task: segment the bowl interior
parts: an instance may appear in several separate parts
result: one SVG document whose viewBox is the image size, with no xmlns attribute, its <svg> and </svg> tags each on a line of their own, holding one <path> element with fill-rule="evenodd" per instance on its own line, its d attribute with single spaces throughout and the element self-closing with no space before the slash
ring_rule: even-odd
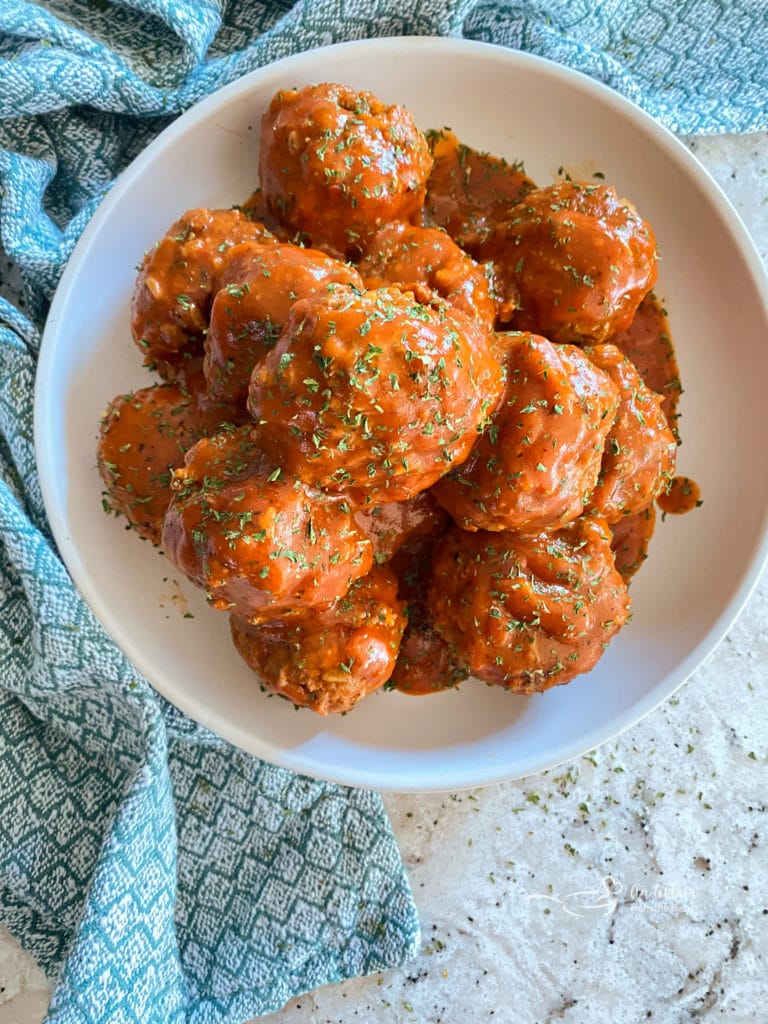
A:
<svg viewBox="0 0 768 1024">
<path fill-rule="evenodd" d="M 750 592 L 764 557 L 768 482 L 761 442 L 768 436 L 768 314 L 759 259 L 725 198 L 682 146 L 627 102 L 578 74 L 515 52 L 453 40 L 401 39 L 354 43 L 303 54 L 255 72 L 195 107 L 168 129 L 122 176 L 87 229 L 64 275 L 46 327 L 37 382 L 36 440 L 43 492 L 55 537 L 74 580 L 117 643 L 155 687 L 191 716 L 245 749 L 277 763 L 321 778 L 392 790 L 458 788 L 531 773 L 589 749 L 639 718 L 681 683 L 718 642 Z M 473 682 L 431 699 L 380 692 L 358 706 L 351 715 L 322 719 L 264 694 L 230 643 L 227 617 L 209 610 L 201 596 L 151 547 L 102 512 L 95 452 L 98 417 L 114 394 L 148 382 L 129 334 L 129 301 L 140 256 L 185 208 L 239 203 L 255 188 L 260 114 L 278 87 L 338 80 L 410 107 L 422 128 L 450 126 L 466 143 L 524 163 L 539 184 L 550 183 L 561 166 L 584 178 L 597 171 L 634 203 L 656 231 L 662 260 L 657 291 L 669 309 L 683 385 L 679 471 L 696 479 L 704 494 L 700 510 L 659 524 L 648 561 L 632 586 L 634 617 L 592 673 L 547 694 L 523 699 Z"/>
</svg>

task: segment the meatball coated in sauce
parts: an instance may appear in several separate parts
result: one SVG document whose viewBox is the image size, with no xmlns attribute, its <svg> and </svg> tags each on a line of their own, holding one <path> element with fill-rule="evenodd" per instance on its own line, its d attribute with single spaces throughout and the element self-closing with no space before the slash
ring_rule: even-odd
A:
<svg viewBox="0 0 768 1024">
<path fill-rule="evenodd" d="M 355 269 L 318 251 L 289 244 L 270 244 L 246 243 L 231 250 L 229 264 L 220 277 L 220 288 L 213 302 L 205 345 L 204 370 L 209 391 L 243 405 L 247 398 L 250 377 L 254 367 L 273 346 L 287 320 L 296 301 L 309 297 L 336 283 L 363 288 L 362 279 Z"/>
<path fill-rule="evenodd" d="M 412 292 L 418 301 L 426 303 L 440 299 L 489 330 L 493 328 L 496 317 L 496 307 L 486 271 L 458 247 L 444 231 L 417 227 L 401 223 L 385 226 L 373 239 L 366 255 L 358 267 L 367 288 L 372 289 L 393 286 Z"/>
<path fill-rule="evenodd" d="M 297 706 L 305 706 L 322 715 L 349 711 L 360 699 L 382 686 L 391 677 L 405 624 L 402 602 L 398 600 L 396 579 L 386 568 L 373 568 L 370 573 L 353 583 L 345 596 L 328 609 L 315 611 L 293 619 L 255 626 L 233 616 L 231 620 L 232 637 L 240 655 L 260 677 L 265 687 L 288 698 Z"/>
<path fill-rule="evenodd" d="M 270 237 L 263 224 L 251 221 L 240 210 L 211 210 L 202 208 L 188 211 L 170 227 L 166 235 L 144 257 L 133 293 L 131 327 L 134 341 L 143 353 L 145 364 L 153 366 L 166 378 L 173 379 L 182 356 L 202 354 L 203 335 L 207 331 L 211 297 L 218 287 L 219 277 L 226 267 L 233 247 L 245 241 L 263 241 Z"/>
<path fill-rule="evenodd" d="M 633 364 L 611 343 L 585 350 L 591 361 L 608 375 L 618 388 L 621 396 L 618 412 L 606 440 L 598 482 L 591 497 L 588 510 L 603 517 L 611 524 L 624 517 L 641 511 L 669 486 L 675 470 L 677 443 L 662 410 L 662 397 L 647 388 Z"/>
<path fill-rule="evenodd" d="M 428 616 L 422 618 L 414 617 L 413 604 L 408 603 L 408 624 L 402 640 L 396 663 L 390 680 L 391 688 L 411 696 L 426 696 L 452 689 L 468 678 L 470 674 L 469 669 L 457 659 L 454 648 L 434 629 Z"/>
<path fill-rule="evenodd" d="M 555 346 L 543 338 L 531 334 L 509 335 L 497 338 L 499 349 L 504 341 L 507 382 L 501 401 L 467 461 L 433 487 L 434 495 L 463 529 L 535 531 L 567 523 L 581 514 L 599 475 L 604 443 L 617 412 L 620 393 L 612 381 L 575 346 Z"/>
<path fill-rule="evenodd" d="M 682 391 L 679 370 L 670 334 L 667 313 L 652 293 L 645 297 L 629 327 L 613 336 L 611 340 L 631 362 L 635 366 L 647 387 L 652 391 L 662 396 L 662 410 L 674 434 L 678 417 L 677 407 Z"/>
<path fill-rule="evenodd" d="M 365 535 L 369 537 L 373 545 L 375 564 L 382 564 L 389 561 L 402 548 L 407 545 L 411 546 L 443 529 L 447 525 L 448 516 L 428 491 L 424 491 L 405 501 L 385 504 L 373 504 L 359 508 L 355 512 L 355 520 Z"/>
<path fill-rule="evenodd" d="M 652 504 L 640 512 L 625 516 L 611 526 L 612 538 L 612 548 L 617 569 L 627 584 L 639 569 L 647 556 L 656 521 L 656 511 Z"/>
<path fill-rule="evenodd" d="M 520 693 L 540 692 L 593 668 L 611 637 L 627 622 L 630 604 L 626 586 L 614 565 L 610 531 L 603 519 L 582 517 L 561 530 L 529 536 L 509 533 L 469 533 L 453 528 L 435 551 L 429 605 L 435 626 L 480 680 Z"/>
<path fill-rule="evenodd" d="M 156 544 L 160 543 L 164 516 L 171 498 L 172 470 L 183 463 L 185 453 L 202 437 L 217 431 L 223 423 L 238 420 L 238 411 L 224 403 L 219 403 L 206 396 L 198 373 L 197 388 L 175 385 L 154 385 L 114 398 L 101 420 L 97 456 L 98 466 L 106 487 L 109 505 L 114 511 L 122 513 L 137 533 Z"/>
<path fill-rule="evenodd" d="M 469 669 L 457 658 L 455 650 L 434 628 L 427 606 L 427 594 L 430 581 L 433 550 L 445 533 L 445 526 L 441 525 L 428 534 L 413 538 L 396 553 L 390 564 L 398 579 L 399 595 L 406 603 L 407 623 L 393 673 L 388 686 L 412 696 L 423 696 L 450 689 L 469 677 Z"/>
<path fill-rule="evenodd" d="M 511 210 L 482 247 L 482 258 L 492 258 L 499 275 L 517 290 L 521 308 L 515 313 L 514 326 L 542 334 L 554 342 L 596 343 L 608 340 L 613 333 L 628 328 L 643 297 L 652 289 L 657 273 L 655 237 L 629 201 L 620 199 L 612 187 L 563 182 L 529 194 Z"/>
<path fill-rule="evenodd" d="M 501 368 L 491 352 L 486 334 L 448 307 L 421 305 L 410 295 L 390 288 L 361 293 L 339 287 L 332 292 L 297 303 L 278 343 L 252 375 L 249 400 L 250 415 L 261 424 L 260 439 L 274 461 L 306 482 L 330 490 L 353 491 L 358 499 L 385 502 L 407 499 L 425 488 L 467 457 L 479 430 L 498 399 L 502 385 Z"/>
<path fill-rule="evenodd" d="M 412 221 L 419 217 L 425 194 L 425 184 L 433 162 L 426 142 L 409 111 L 399 106 L 387 106 L 370 93 L 354 91 L 342 85 L 322 84 L 297 90 L 282 90 L 276 94 L 263 118 L 259 167 L 261 186 L 270 211 L 286 228 L 308 235 L 313 245 L 340 257 L 361 252 L 380 226 L 395 220 Z"/>
<path fill-rule="evenodd" d="M 213 607 L 232 612 L 255 623 L 330 604 L 344 595 L 352 582 L 367 572 L 372 562 L 371 544 L 355 525 L 349 505 L 341 499 L 330 499 L 274 467 L 260 449 L 253 427 L 242 427 L 199 441 L 187 455 L 184 467 L 174 472 L 173 500 L 164 520 L 163 546 L 169 559 L 206 593 Z"/>
<path fill-rule="evenodd" d="M 466 251 L 475 255 L 499 222 L 505 219 L 511 207 L 536 188 L 535 184 L 525 173 L 521 164 L 513 163 L 473 149 L 465 145 L 448 129 L 426 133 L 434 163 L 428 182 L 423 219 L 424 224 L 443 228 Z"/>
</svg>

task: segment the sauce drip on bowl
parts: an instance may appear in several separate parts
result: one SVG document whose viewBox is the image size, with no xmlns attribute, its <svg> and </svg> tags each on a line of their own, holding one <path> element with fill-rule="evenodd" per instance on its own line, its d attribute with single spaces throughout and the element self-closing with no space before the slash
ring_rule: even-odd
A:
<svg viewBox="0 0 768 1024">
<path fill-rule="evenodd" d="M 686 476 L 676 476 L 673 480 L 668 491 L 658 497 L 657 502 L 663 513 L 676 515 L 685 514 L 702 504 L 701 490 L 698 484 Z"/>
</svg>

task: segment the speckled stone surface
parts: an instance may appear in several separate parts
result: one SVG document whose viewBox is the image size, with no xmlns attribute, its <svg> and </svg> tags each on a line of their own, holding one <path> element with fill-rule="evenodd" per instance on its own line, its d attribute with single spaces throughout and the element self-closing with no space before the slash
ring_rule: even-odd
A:
<svg viewBox="0 0 768 1024">
<path fill-rule="evenodd" d="M 422 919 L 423 943 L 420 955 L 404 969 L 327 988 L 297 999 L 264 1022 L 282 1024 L 499 1021 L 511 1024 L 615 1024 L 768 1021 L 768 575 L 764 577 L 725 642 L 677 694 L 631 730 L 581 759 L 525 780 L 460 794 L 387 797 L 387 803 L 409 872 Z M 725 189 L 768 263 L 768 135 L 698 139 L 689 145 Z M 49 995 L 44 976 L 0 928 L 0 1024 L 39 1024 Z"/>
</svg>

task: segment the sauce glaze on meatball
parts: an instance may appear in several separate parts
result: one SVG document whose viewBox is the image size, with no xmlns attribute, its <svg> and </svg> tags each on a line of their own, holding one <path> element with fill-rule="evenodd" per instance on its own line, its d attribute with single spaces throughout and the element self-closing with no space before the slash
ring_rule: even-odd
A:
<svg viewBox="0 0 768 1024">
<path fill-rule="evenodd" d="M 201 354 L 204 335 L 207 329 L 212 294 L 217 290 L 219 277 L 228 264 L 232 247 L 247 240 L 264 241 L 271 237 L 262 223 L 252 221 L 238 209 L 212 210 L 200 208 L 188 211 L 170 227 L 166 235 L 147 252 L 141 264 L 133 295 L 131 324 L 133 339 L 144 355 L 145 364 L 154 367 L 167 379 L 173 379 L 182 356 Z"/>
<path fill-rule="evenodd" d="M 256 626 L 232 616 L 231 631 L 236 648 L 247 663 L 257 672 L 266 688 L 285 696 L 298 706 L 305 706 L 322 715 L 348 711 L 362 698 L 382 686 L 391 676 L 405 624 L 402 605 L 397 596 L 397 582 L 389 570 L 375 567 L 367 575 L 353 583 L 345 596 L 328 609 L 314 611 L 293 619 Z"/>
<path fill-rule="evenodd" d="M 445 232 L 434 229 L 416 227 L 402 223 L 394 223 L 383 228 L 373 239 L 366 255 L 358 267 L 368 289 L 395 286 L 412 293 L 419 302 L 428 303 L 440 299 L 489 330 L 493 328 L 496 317 L 496 306 L 486 270 L 460 249 Z"/>
<path fill-rule="evenodd" d="M 189 386 L 162 384 L 149 386 L 114 398 L 102 417 L 97 450 L 97 462 L 106 487 L 109 506 L 124 515 L 136 532 L 156 544 L 160 543 L 164 516 L 172 496 L 171 481 L 173 469 L 183 464 L 185 453 L 202 437 L 216 432 L 223 423 L 242 421 L 242 415 L 230 405 L 211 400 L 206 394 L 198 371 L 197 379 L 190 380 Z"/>
<path fill-rule="evenodd" d="M 481 248 L 482 258 L 492 258 L 500 276 L 518 291 L 521 308 L 515 313 L 514 326 L 544 335 L 554 342 L 596 343 L 608 340 L 612 334 L 629 327 L 643 297 L 652 289 L 657 273 L 655 237 L 630 202 L 619 198 L 612 187 L 564 182 L 530 193 L 513 208 Z"/>
<path fill-rule="evenodd" d="M 261 441 L 274 461 L 306 482 L 330 490 L 345 490 L 378 502 L 400 501 L 418 493 L 467 457 L 479 430 L 498 399 L 502 385 L 501 369 L 490 349 L 487 336 L 467 319 L 443 306 L 421 305 L 410 295 L 391 288 L 359 293 L 342 287 L 296 304 L 279 342 L 252 375 L 249 400 L 250 415 L 261 424 Z"/>
<path fill-rule="evenodd" d="M 616 345 L 637 369 L 645 384 L 652 391 L 663 396 L 662 408 L 671 429 L 675 432 L 678 417 L 677 408 L 683 390 L 666 312 L 652 292 L 641 303 L 636 314 L 629 327 L 611 337 L 611 343 Z"/>
<path fill-rule="evenodd" d="M 407 625 L 403 636 L 394 670 L 388 686 L 412 696 L 423 696 L 450 689 L 469 677 L 469 669 L 458 658 L 454 647 L 435 630 L 427 605 L 427 597 L 430 580 L 433 550 L 445 533 L 445 525 L 441 524 L 429 533 L 414 538 L 402 547 L 392 559 L 391 566 L 398 579 L 399 595 L 406 603 Z"/>
<path fill-rule="evenodd" d="M 429 491 L 423 491 L 411 498 L 403 501 L 385 504 L 371 504 L 356 509 L 354 516 L 358 525 L 373 544 L 375 564 L 385 564 L 406 545 L 412 546 L 424 538 L 429 537 L 444 529 L 448 522 L 448 516 Z"/>
<path fill-rule="evenodd" d="M 639 569 L 647 556 L 651 538 L 653 534 L 656 520 L 656 510 L 652 504 L 640 512 L 623 517 L 611 526 L 612 538 L 612 548 L 617 569 L 627 584 Z"/>
<path fill-rule="evenodd" d="M 369 92 L 357 92 L 338 84 L 321 84 L 297 90 L 282 90 L 276 94 L 263 118 L 259 167 L 261 186 L 270 211 L 286 227 L 309 236 L 313 245 L 340 257 L 361 252 L 380 226 L 395 220 L 413 221 L 419 216 L 432 163 L 427 143 L 409 111 L 398 105 L 387 106 Z"/>
<path fill-rule="evenodd" d="M 425 224 L 442 227 L 465 251 L 475 254 L 500 221 L 505 219 L 510 208 L 537 187 L 525 173 L 521 165 L 476 150 L 461 143 L 454 133 L 447 129 L 426 133 L 434 163 L 428 182 L 423 219 Z"/>
<path fill-rule="evenodd" d="M 670 485 L 675 471 L 677 443 L 662 410 L 663 398 L 648 388 L 631 362 L 611 343 L 585 350 L 590 360 L 607 374 L 619 389 L 620 401 L 618 412 L 606 440 L 599 477 L 587 510 L 604 517 L 611 525 L 623 517 L 642 511 Z"/>
<path fill-rule="evenodd" d="M 614 564 L 610 530 L 603 519 L 582 517 L 560 530 L 527 536 L 509 533 L 465 532 L 454 527 L 435 549 L 429 605 L 435 626 L 479 679 L 521 693 L 540 692 L 590 670 L 602 655 L 609 640 L 627 622 L 630 604 L 626 586 Z"/>
<path fill-rule="evenodd" d="M 327 606 L 344 595 L 352 582 L 367 572 L 372 562 L 371 542 L 356 527 L 349 504 L 342 499 L 328 499 L 277 468 L 263 455 L 252 427 L 244 427 L 201 440 L 188 452 L 184 466 L 173 473 L 173 500 L 165 518 L 162 541 L 167 557 L 196 584 L 205 589 L 210 603 L 219 610 L 227 610 L 256 623 L 312 608 Z"/>
<path fill-rule="evenodd" d="M 209 329 L 205 341 L 204 370 L 209 391 L 239 404 L 246 402 L 250 377 L 254 367 L 274 345 L 297 300 L 311 297 L 329 285 L 342 284 L 363 288 L 362 278 L 355 269 L 316 250 L 289 244 L 245 243 L 231 250 L 229 264 L 220 277 L 220 288 L 212 304 Z"/>
<path fill-rule="evenodd" d="M 433 487 L 434 495 L 463 529 L 535 531 L 566 523 L 580 515 L 598 478 L 605 439 L 617 412 L 619 395 L 615 384 L 575 346 L 555 346 L 543 338 L 531 334 L 507 335 L 497 338 L 498 347 L 505 341 L 507 381 L 503 397 L 467 461 Z"/>
</svg>

